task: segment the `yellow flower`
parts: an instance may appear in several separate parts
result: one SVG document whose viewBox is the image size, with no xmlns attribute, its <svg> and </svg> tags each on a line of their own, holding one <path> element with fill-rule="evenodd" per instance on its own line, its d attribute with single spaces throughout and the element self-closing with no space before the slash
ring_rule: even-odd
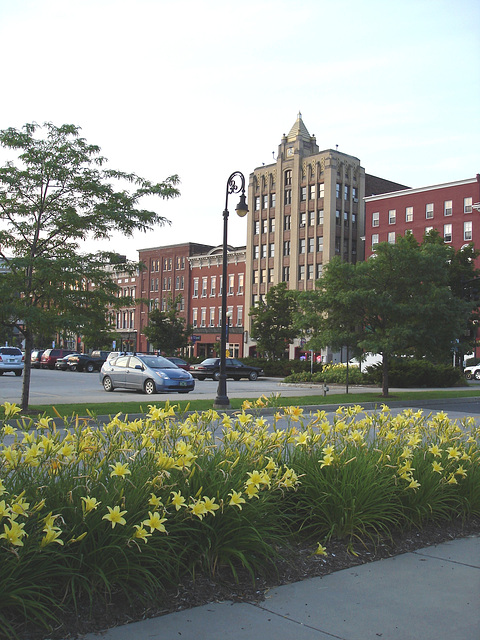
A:
<svg viewBox="0 0 480 640">
<path fill-rule="evenodd" d="M 71 456 L 74 452 L 74 447 L 70 444 L 66 442 L 62 445 L 62 446 L 58 451 L 58 455 L 61 457 L 65 457 L 67 458 Z"/>
<path fill-rule="evenodd" d="M 38 428 L 46 428 L 48 429 L 50 424 L 53 420 L 51 417 L 43 417 L 38 420 L 37 425 Z"/>
<path fill-rule="evenodd" d="M 402 454 L 401 452 L 400 457 L 407 459 L 413 457 L 413 454 L 411 448 L 407 446 L 406 445 L 403 449 Z"/>
<path fill-rule="evenodd" d="M 457 447 L 452 446 L 447 449 L 449 459 L 453 459 L 457 460 L 460 456 L 460 453 Z"/>
<path fill-rule="evenodd" d="M 420 487 L 421 486 L 419 482 L 412 478 L 408 486 L 407 485 L 407 489 L 416 489 Z"/>
<path fill-rule="evenodd" d="M 131 474 L 130 470 L 128 468 L 128 463 L 123 464 L 119 462 L 118 462 L 114 465 L 109 465 L 112 470 L 111 477 L 116 476 L 117 476 L 124 478 L 126 474 L 127 475 Z"/>
<path fill-rule="evenodd" d="M 244 498 L 242 496 L 241 492 L 237 492 L 233 489 L 232 492 L 228 494 L 231 499 L 230 500 L 229 505 L 232 506 L 237 506 L 241 511 L 242 509 L 241 503 L 242 504 L 246 502 Z"/>
<path fill-rule="evenodd" d="M 101 503 L 94 497 L 90 497 L 86 496 L 88 497 L 82 497 L 81 500 L 82 500 L 84 504 L 82 505 L 85 512 L 86 513 L 96 509 Z"/>
<path fill-rule="evenodd" d="M 249 499 L 253 497 L 257 497 L 258 499 L 259 488 L 254 484 L 253 483 L 249 484 L 246 483 L 245 491 Z"/>
<path fill-rule="evenodd" d="M 200 500 L 190 504 L 189 507 L 192 514 L 196 516 L 201 520 L 202 520 L 206 512 L 206 510 L 204 502 Z"/>
<path fill-rule="evenodd" d="M 215 503 L 215 498 L 209 498 L 206 496 L 203 497 L 204 501 L 205 509 L 207 513 L 210 513 L 215 516 L 215 510 L 217 510 L 220 508 L 218 504 Z"/>
<path fill-rule="evenodd" d="M 4 527 L 4 533 L 0 534 L 0 538 L 6 539 L 11 544 L 14 546 L 23 546 L 22 538 L 27 535 L 23 529 L 25 525 L 23 523 L 19 524 L 13 520 L 10 520 L 10 528 L 5 522 Z"/>
<path fill-rule="evenodd" d="M 149 505 L 154 507 L 157 508 L 161 506 L 162 506 L 162 502 L 160 498 L 154 495 L 156 494 L 152 493 L 150 494 Z"/>
<path fill-rule="evenodd" d="M 111 507 L 107 506 L 109 513 L 103 516 L 102 520 L 103 519 L 110 521 L 113 529 L 116 525 L 116 524 L 125 525 L 126 521 L 122 516 L 128 512 L 125 510 L 121 511 L 119 506 L 116 506 L 112 509 Z"/>
<path fill-rule="evenodd" d="M 163 524 L 166 520 L 166 518 L 161 518 L 158 512 L 153 513 L 149 512 L 149 519 L 144 520 L 142 524 L 150 527 L 151 532 L 157 530 L 162 532 L 166 532 L 165 526 Z"/>
<path fill-rule="evenodd" d="M 185 498 L 180 494 L 182 493 L 178 492 L 172 491 L 173 498 L 172 499 L 172 503 L 177 511 L 183 506 L 187 506 L 185 504 Z"/>
<path fill-rule="evenodd" d="M 307 432 L 304 432 L 299 435 L 295 437 L 296 443 L 295 447 L 296 446 L 303 445 L 307 445 L 310 437 Z"/>
<path fill-rule="evenodd" d="M 467 474 L 465 468 L 464 470 L 463 465 L 460 465 L 455 472 L 456 475 L 461 475 L 462 477 L 466 477 Z"/>
<path fill-rule="evenodd" d="M 250 478 L 246 481 L 246 485 L 253 485 L 258 489 L 260 485 L 262 482 L 262 474 L 261 474 L 256 470 L 252 471 L 254 472 L 247 472 L 248 477 Z"/>
<path fill-rule="evenodd" d="M 443 470 L 443 468 L 439 462 L 435 461 L 433 462 L 432 463 L 432 467 L 434 472 L 441 473 Z"/>
<path fill-rule="evenodd" d="M 453 473 L 451 473 L 448 480 L 447 481 L 448 484 L 458 484 L 456 479 Z"/>
<path fill-rule="evenodd" d="M 2 479 L 0 477 L 0 496 L 4 495 L 6 492 Z"/>
<path fill-rule="evenodd" d="M 330 454 L 325 454 L 324 458 L 318 461 L 321 463 L 320 467 L 322 468 L 326 466 L 330 466 L 332 463 L 334 459 L 332 455 Z"/>
<path fill-rule="evenodd" d="M 253 405 L 252 404 L 250 401 L 246 400 L 242 403 L 242 409 L 243 413 L 245 410 L 251 409 Z"/>
<path fill-rule="evenodd" d="M 29 509 L 30 504 L 26 502 L 23 498 L 24 491 L 15 500 L 11 506 L 11 511 L 17 515 L 27 515 L 28 507 Z"/>
<path fill-rule="evenodd" d="M 319 555 L 326 556 L 328 555 L 325 547 L 318 543 L 317 550 L 316 548 L 315 555 Z"/>
<path fill-rule="evenodd" d="M 47 527 L 42 531 L 46 532 L 44 536 L 41 541 L 41 546 L 42 548 L 51 543 L 55 542 L 61 545 L 64 545 L 64 542 L 59 537 L 62 533 L 60 528 L 56 527 Z"/>
<path fill-rule="evenodd" d="M 430 446 L 428 450 L 431 453 L 436 457 L 441 456 L 442 452 L 442 450 L 435 444 L 434 444 Z"/>
<path fill-rule="evenodd" d="M 3 406 L 5 413 L 5 419 L 7 419 L 11 418 L 17 414 L 20 413 L 21 409 L 20 407 L 17 407 L 15 403 L 3 402 Z"/>
<path fill-rule="evenodd" d="M 135 531 L 133 538 L 143 540 L 146 544 L 147 542 L 147 538 L 151 536 L 152 534 L 147 532 L 147 531 L 143 526 L 139 525 L 134 525 L 136 532 Z"/>
</svg>

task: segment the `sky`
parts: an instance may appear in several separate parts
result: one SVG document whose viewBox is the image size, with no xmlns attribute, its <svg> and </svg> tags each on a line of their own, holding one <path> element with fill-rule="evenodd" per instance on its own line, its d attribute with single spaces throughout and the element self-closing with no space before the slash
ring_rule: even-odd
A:
<svg viewBox="0 0 480 640">
<path fill-rule="evenodd" d="M 401 3 L 384 0 L 237 0 L 81 0 L 0 0 L 0 54 L 2 59 L 0 129 L 34 122 L 78 125 L 89 143 L 99 145 L 111 168 L 134 173 L 157 183 L 174 174 L 179 174 L 181 196 L 171 201 L 154 200 L 147 203 L 172 223 L 128 238 L 115 234 L 107 244 L 84 243 L 85 252 L 97 248 L 119 251 L 135 261 L 138 249 L 188 242 L 221 245 L 227 179 L 236 170 L 247 177 L 258 166 L 272 163 L 283 135 L 289 132 L 299 114 L 321 150 L 333 148 L 359 158 L 366 172 L 416 188 L 473 177 L 480 172 L 480 1 L 471 0 L 405 0 Z M 230 196 L 228 243 L 238 247 L 246 243 L 246 219 L 235 216 L 236 196 Z M 0 163 L 10 159 L 2 149 Z"/>
</svg>

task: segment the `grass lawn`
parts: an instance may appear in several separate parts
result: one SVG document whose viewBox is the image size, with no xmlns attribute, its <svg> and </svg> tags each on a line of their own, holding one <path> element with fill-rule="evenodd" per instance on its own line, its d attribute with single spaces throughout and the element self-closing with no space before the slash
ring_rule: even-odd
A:
<svg viewBox="0 0 480 640">
<path fill-rule="evenodd" d="M 392 393 L 386 398 L 382 396 L 380 390 L 370 392 L 326 395 L 320 394 L 304 396 L 270 398 L 269 406 L 312 406 L 356 404 L 362 405 L 366 403 L 389 404 L 393 402 L 404 402 L 445 398 L 480 397 L 480 388 L 474 389 L 464 387 L 453 390 L 404 391 Z M 149 404 L 162 407 L 166 404 L 161 395 L 142 397 L 141 401 L 123 402 L 110 402 L 90 404 L 72 403 L 58 405 L 54 407 L 47 405 L 30 405 L 29 416 L 43 415 L 52 417 L 77 415 L 84 416 L 91 414 L 98 416 L 103 415 L 115 415 L 119 413 L 131 415 L 147 413 Z M 213 408 L 213 399 L 187 401 L 181 400 L 169 403 L 175 405 L 177 414 L 186 411 L 205 411 Z M 241 409 L 243 402 L 248 399 L 253 406 L 258 398 L 230 398 L 231 408 L 237 410 Z"/>
</svg>

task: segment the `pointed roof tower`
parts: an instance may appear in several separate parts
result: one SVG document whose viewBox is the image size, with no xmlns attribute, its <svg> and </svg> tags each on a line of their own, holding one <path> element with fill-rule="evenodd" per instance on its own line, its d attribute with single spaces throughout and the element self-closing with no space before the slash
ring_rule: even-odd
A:
<svg viewBox="0 0 480 640">
<path fill-rule="evenodd" d="M 311 137 L 306 127 L 303 122 L 301 112 L 299 112 L 295 123 L 292 127 L 287 137 L 288 142 L 292 142 L 298 138 L 302 138 L 306 141 L 310 141 Z"/>
</svg>

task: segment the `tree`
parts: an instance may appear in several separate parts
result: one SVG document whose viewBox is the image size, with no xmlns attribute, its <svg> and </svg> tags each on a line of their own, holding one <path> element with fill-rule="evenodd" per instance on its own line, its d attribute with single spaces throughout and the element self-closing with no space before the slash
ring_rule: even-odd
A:
<svg viewBox="0 0 480 640">
<path fill-rule="evenodd" d="M 149 323 L 143 332 L 155 348 L 164 352 L 168 355 L 172 355 L 179 349 L 186 347 L 193 328 L 185 324 L 185 320 L 179 315 L 179 304 L 181 296 L 167 299 L 167 306 L 166 311 L 161 311 L 157 309 L 152 310 L 149 315 Z"/>
<path fill-rule="evenodd" d="M 0 255 L 5 267 L 0 282 L 0 324 L 18 328 L 25 338 L 25 367 L 22 394 L 22 409 L 28 408 L 30 380 L 30 355 L 35 334 L 80 333 L 95 324 L 104 328 L 108 325 L 106 308 L 117 303 L 117 288 L 105 266 L 114 257 L 107 252 L 81 253 L 82 243 L 91 238 L 97 240 L 108 239 L 113 231 L 120 231 L 127 237 L 137 230 L 146 231 L 169 222 L 157 212 L 140 207 L 143 196 L 155 195 L 167 199 L 177 196 L 178 176 L 171 176 L 161 183 L 152 183 L 136 175 L 106 168 L 106 159 L 100 155 L 99 147 L 87 143 L 75 125 L 25 124 L 20 130 L 10 128 L 0 132 L 0 145 L 17 154 L 16 162 L 10 161 L 0 168 Z"/>
<path fill-rule="evenodd" d="M 331 320 L 319 321 L 319 328 L 315 333 L 323 343 L 327 337 L 337 346 L 348 338 L 349 331 L 355 338 L 352 343 L 365 351 L 382 354 L 382 394 L 388 396 L 389 386 L 388 382 L 389 360 L 395 356 L 407 356 L 426 357 L 433 360 L 444 359 L 445 350 L 451 350 L 456 338 L 466 329 L 471 312 L 472 304 L 455 296 L 451 290 L 449 278 L 449 252 L 446 244 L 428 243 L 418 244 L 412 235 L 398 238 L 396 244 L 384 243 L 378 244 L 374 255 L 368 261 L 346 266 L 339 261 L 332 261 L 318 283 L 318 290 L 314 295 L 327 297 L 317 305 L 325 314 L 331 313 Z"/>
<path fill-rule="evenodd" d="M 295 323 L 299 333 L 307 339 L 306 348 L 314 350 L 319 350 L 328 346 L 335 350 L 347 347 L 347 367 L 346 390 L 348 394 L 348 360 L 355 355 L 362 355 L 357 345 L 361 338 L 363 330 L 363 320 L 361 308 L 357 299 L 358 291 L 356 284 L 356 270 L 354 264 L 342 261 L 339 257 L 334 257 L 323 269 L 322 277 L 317 281 L 315 290 L 301 292 L 298 297 L 299 308 L 296 314 Z"/>
<path fill-rule="evenodd" d="M 282 282 L 270 288 L 265 297 L 265 303 L 259 302 L 254 305 L 249 314 L 252 319 L 251 332 L 251 337 L 257 341 L 257 348 L 260 353 L 265 353 L 268 359 L 278 359 L 283 358 L 287 347 L 297 335 L 297 331 L 294 325 L 294 314 L 297 307 L 296 292 L 288 291 L 286 282 Z"/>
</svg>

